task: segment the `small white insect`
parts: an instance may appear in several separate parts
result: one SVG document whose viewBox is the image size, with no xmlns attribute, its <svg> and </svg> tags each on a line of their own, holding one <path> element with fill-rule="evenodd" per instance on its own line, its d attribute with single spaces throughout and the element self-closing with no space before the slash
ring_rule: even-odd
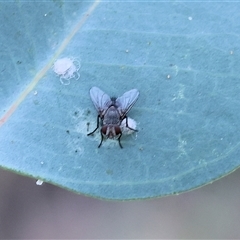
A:
<svg viewBox="0 0 240 240">
<path fill-rule="evenodd" d="M 69 85 L 70 83 L 70 79 L 75 78 L 73 79 L 78 80 L 80 77 L 80 73 L 77 71 L 80 69 L 81 65 L 79 61 L 75 59 L 71 58 L 61 58 L 56 61 L 53 66 L 53 70 L 60 78 L 60 82 L 64 85 Z"/>
</svg>

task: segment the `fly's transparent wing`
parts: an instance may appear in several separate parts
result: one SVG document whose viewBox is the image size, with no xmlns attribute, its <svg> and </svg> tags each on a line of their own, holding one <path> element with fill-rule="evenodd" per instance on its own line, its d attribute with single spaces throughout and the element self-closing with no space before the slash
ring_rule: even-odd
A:
<svg viewBox="0 0 240 240">
<path fill-rule="evenodd" d="M 119 96 L 116 100 L 116 105 L 120 113 L 121 113 L 122 117 L 126 115 L 129 110 L 130 110 L 137 100 L 139 95 L 139 91 L 137 89 L 133 89 L 125 93 L 120 97 Z"/>
<path fill-rule="evenodd" d="M 95 107 L 100 114 L 110 106 L 112 102 L 110 97 L 100 89 L 97 87 L 92 87 L 90 90 L 90 96 Z"/>
</svg>

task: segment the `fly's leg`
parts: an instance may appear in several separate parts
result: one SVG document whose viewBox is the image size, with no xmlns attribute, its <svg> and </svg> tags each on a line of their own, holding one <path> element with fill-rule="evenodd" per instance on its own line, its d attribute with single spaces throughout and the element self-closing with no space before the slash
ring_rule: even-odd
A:
<svg viewBox="0 0 240 240">
<path fill-rule="evenodd" d="M 98 147 L 99 149 L 101 147 L 103 140 L 103 135 L 101 131 L 101 141 Z"/>
<path fill-rule="evenodd" d="M 123 148 L 121 143 L 120 140 L 120 139 L 122 135 L 122 133 L 120 133 L 120 137 L 119 135 L 118 140 L 120 148 Z"/>
<path fill-rule="evenodd" d="M 123 121 L 125 117 L 126 119 L 126 127 L 131 130 L 137 132 L 139 131 L 136 129 L 134 129 L 128 126 L 128 117 L 126 115 L 123 119 Z"/>
<path fill-rule="evenodd" d="M 94 133 L 99 127 L 99 121 L 100 115 L 98 115 L 97 120 L 97 127 L 93 130 L 95 131 L 91 131 L 93 132 L 87 134 L 87 136 L 88 136 Z M 98 147 L 99 149 L 101 147 L 103 140 L 103 135 L 101 131 L 101 141 Z"/>
<path fill-rule="evenodd" d="M 92 132 L 87 134 L 87 136 L 92 135 L 99 127 L 99 120 L 100 116 L 98 114 L 97 121 L 97 126 L 93 132 L 92 130 Z"/>
</svg>

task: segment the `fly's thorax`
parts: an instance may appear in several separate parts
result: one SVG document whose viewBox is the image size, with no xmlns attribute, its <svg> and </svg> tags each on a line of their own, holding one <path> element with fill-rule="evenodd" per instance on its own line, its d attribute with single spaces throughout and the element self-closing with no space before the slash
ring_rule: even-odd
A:
<svg viewBox="0 0 240 240">
<path fill-rule="evenodd" d="M 118 135 L 122 133 L 121 129 L 119 125 L 115 125 L 109 124 L 111 125 L 104 125 L 101 129 L 102 134 L 108 138 L 112 139 L 117 137 Z"/>
<path fill-rule="evenodd" d="M 116 125 L 120 125 L 121 123 L 121 117 L 118 110 L 115 106 L 110 106 L 105 113 L 103 120 L 103 125 L 112 125 L 110 124 Z"/>
</svg>

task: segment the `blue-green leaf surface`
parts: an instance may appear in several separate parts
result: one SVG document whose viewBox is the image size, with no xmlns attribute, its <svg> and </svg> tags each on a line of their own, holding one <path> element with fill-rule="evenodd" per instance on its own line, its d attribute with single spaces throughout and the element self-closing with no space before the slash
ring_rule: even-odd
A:
<svg viewBox="0 0 240 240">
<path fill-rule="evenodd" d="M 1 101 L 0 156 L 0 166 L 81 193 L 108 199 L 130 199 L 149 198 L 183 192 L 208 183 L 229 173 L 239 166 L 240 142 L 239 120 L 240 60 L 239 54 L 240 38 L 239 3 L 189 2 L 103 2 L 71 2 L 65 1 L 31 2 L 20 1 L 9 3 L 0 2 L 0 97 Z M 89 97 L 89 89 L 93 86 L 97 86 L 111 96 L 118 96 L 133 88 L 140 90 L 140 97 L 128 115 L 137 122 L 138 133 L 122 137 L 123 150 L 119 148 L 117 141 L 106 140 L 98 150 L 100 136 L 99 132 L 92 136 L 86 135 L 96 127 L 97 113 Z M 65 57 L 75 59 L 81 63 L 79 80 L 71 79 L 69 85 L 63 85 L 51 67 L 55 59 Z"/>
</svg>

